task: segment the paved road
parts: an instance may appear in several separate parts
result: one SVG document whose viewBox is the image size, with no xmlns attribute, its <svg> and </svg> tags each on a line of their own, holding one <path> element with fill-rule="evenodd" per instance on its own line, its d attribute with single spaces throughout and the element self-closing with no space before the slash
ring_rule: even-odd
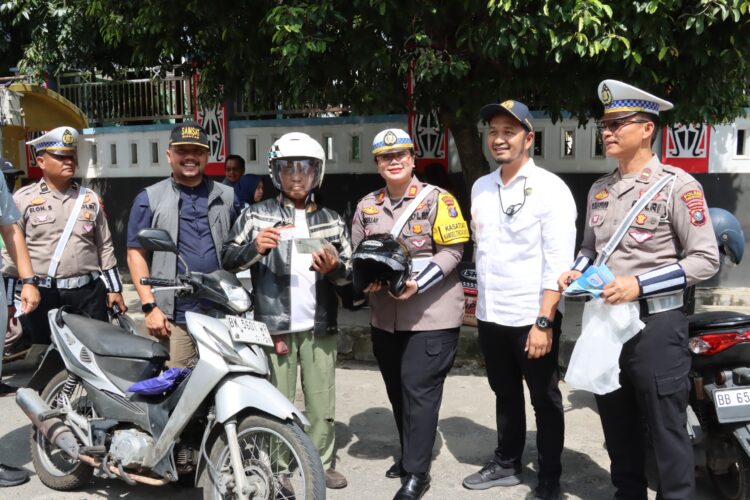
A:
<svg viewBox="0 0 750 500">
<path fill-rule="evenodd" d="M 432 488 L 425 498 L 431 500 L 526 499 L 535 482 L 536 433 L 533 418 L 529 421 L 524 483 L 515 487 L 474 492 L 461 487 L 462 478 L 478 469 L 491 454 L 495 440 L 493 399 L 485 378 L 479 373 L 454 371 L 447 380 L 434 453 Z M 336 429 L 340 470 L 348 477 L 350 484 L 346 489 L 328 492 L 328 498 L 335 500 L 354 499 L 360 500 L 390 499 L 398 487 L 398 481 L 385 478 L 383 474 L 392 462 L 392 457 L 398 449 L 395 427 L 379 372 L 372 365 L 347 363 L 337 369 L 337 410 Z M 130 487 L 121 481 L 96 479 L 84 490 L 68 493 L 60 493 L 47 489 L 34 474 L 29 451 L 29 426 L 25 417 L 10 398 L 0 398 L 0 462 L 24 467 L 32 473 L 31 481 L 21 486 L 0 490 L 0 498 L 25 500 L 40 499 L 114 499 L 143 500 L 157 497 L 161 500 L 186 500 L 200 498 L 200 493 L 195 490 L 167 486 L 159 488 L 143 486 Z M 608 460 L 592 396 L 586 392 L 572 391 L 562 384 L 566 416 L 566 447 L 563 457 L 564 474 L 562 484 L 566 498 L 594 500 L 611 498 L 613 493 L 608 476 Z M 30 377 L 29 371 L 12 374 L 11 383 L 22 384 Z M 715 498 L 701 480 L 699 500 Z M 649 498 L 656 498 L 652 490 Z M 533 415 L 530 406 L 527 415 Z"/>
</svg>

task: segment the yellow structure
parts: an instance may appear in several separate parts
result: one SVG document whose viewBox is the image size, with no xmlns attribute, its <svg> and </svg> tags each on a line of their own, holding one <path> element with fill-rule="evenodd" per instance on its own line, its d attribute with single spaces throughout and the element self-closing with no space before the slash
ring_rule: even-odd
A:
<svg viewBox="0 0 750 500">
<path fill-rule="evenodd" d="M 5 89 L 20 96 L 20 112 L 16 113 L 12 109 L 9 114 L 11 118 L 2 128 L 2 156 L 13 163 L 18 169 L 25 170 L 26 158 L 22 156 L 23 150 L 22 145 L 26 139 L 26 134 L 30 132 L 51 130 L 56 127 L 67 125 L 79 129 L 88 128 L 88 120 L 85 114 L 74 104 L 55 92 L 40 86 L 23 83 L 13 83 Z M 21 119 L 13 119 L 14 115 Z"/>
</svg>

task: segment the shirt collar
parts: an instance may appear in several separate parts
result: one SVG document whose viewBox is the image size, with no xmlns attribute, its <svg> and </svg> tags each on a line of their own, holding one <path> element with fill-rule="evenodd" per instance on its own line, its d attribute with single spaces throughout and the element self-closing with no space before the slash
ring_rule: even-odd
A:
<svg viewBox="0 0 750 500">
<path fill-rule="evenodd" d="M 288 208 L 293 210 L 296 209 L 296 205 L 294 201 L 286 197 L 283 192 L 278 194 L 277 198 L 279 202 L 284 208 Z M 314 198 L 314 192 L 310 192 L 307 198 L 305 208 L 305 212 L 313 212 L 317 210 L 317 205 Z"/>
<path fill-rule="evenodd" d="M 521 167 L 514 178 L 507 184 L 510 185 L 516 182 L 520 179 L 527 179 L 532 178 L 535 173 L 537 168 L 534 162 L 533 158 L 529 158 Z M 501 187 L 505 187 L 506 185 L 502 183 L 500 174 L 502 169 L 502 165 L 495 171 L 495 175 L 493 177 L 496 184 Z"/>
</svg>

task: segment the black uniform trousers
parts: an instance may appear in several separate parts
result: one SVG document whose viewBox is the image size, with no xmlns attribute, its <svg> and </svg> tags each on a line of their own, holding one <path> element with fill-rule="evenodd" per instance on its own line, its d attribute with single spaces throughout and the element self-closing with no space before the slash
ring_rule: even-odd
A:
<svg viewBox="0 0 750 500">
<path fill-rule="evenodd" d="M 30 329 L 33 344 L 49 344 L 51 333 L 47 314 L 51 310 L 66 305 L 71 306 L 94 319 L 108 321 L 107 306 L 107 289 L 102 279 L 97 279 L 77 289 L 63 289 L 39 287 L 40 295 L 40 305 L 31 313 L 21 317 L 23 326 Z"/>
<path fill-rule="evenodd" d="M 686 428 L 686 411 L 689 394 L 689 373 L 691 362 L 688 346 L 688 322 L 686 314 L 680 309 L 643 317 L 646 327 L 624 345 L 620 357 L 620 389 L 608 394 L 596 397 L 611 463 L 611 479 L 617 490 L 615 498 L 619 500 L 645 500 L 647 496 L 647 482 L 645 474 L 645 435 L 643 423 L 647 424 L 654 451 L 660 483 L 657 498 L 668 500 L 686 500 L 694 497 L 694 462 L 692 446 Z"/>
<path fill-rule="evenodd" d="M 526 438 L 526 413 L 523 383 L 525 378 L 536 417 L 539 470 L 538 476 L 540 481 L 558 482 L 561 474 L 561 458 L 564 442 L 564 416 L 559 381 L 558 359 L 562 317 L 558 312 L 553 323 L 553 344 L 549 353 L 539 358 L 529 359 L 524 349 L 531 326 L 511 327 L 478 320 L 479 343 L 484 356 L 489 384 L 496 397 L 496 419 L 498 442 L 494 459 L 501 467 L 520 469 Z"/>
<path fill-rule="evenodd" d="M 444 381 L 453 364 L 457 350 L 459 328 L 443 330 L 409 332 L 399 331 L 392 333 L 372 327 L 373 350 L 385 384 L 399 434 L 402 453 L 401 458 L 403 469 L 409 473 L 429 473 L 437 427 L 438 415 L 442 399 Z"/>
</svg>

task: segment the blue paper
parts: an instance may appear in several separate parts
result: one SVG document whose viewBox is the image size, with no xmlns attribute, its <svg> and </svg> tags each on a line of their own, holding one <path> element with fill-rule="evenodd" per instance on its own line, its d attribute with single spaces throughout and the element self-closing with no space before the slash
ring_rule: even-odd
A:
<svg viewBox="0 0 750 500">
<path fill-rule="evenodd" d="M 563 295 L 570 297 L 589 296 L 595 298 L 599 298 L 604 287 L 608 283 L 614 280 L 615 277 L 605 264 L 598 266 L 591 266 L 563 292 Z"/>
</svg>

